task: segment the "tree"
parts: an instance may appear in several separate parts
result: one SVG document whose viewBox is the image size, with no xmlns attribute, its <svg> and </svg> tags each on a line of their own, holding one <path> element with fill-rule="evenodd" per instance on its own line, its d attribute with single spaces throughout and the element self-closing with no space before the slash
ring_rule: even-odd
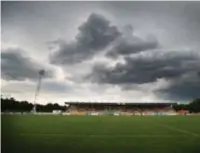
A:
<svg viewBox="0 0 200 153">
<path fill-rule="evenodd" d="M 190 112 L 194 112 L 195 113 L 200 112 L 200 98 L 199 98 L 195 100 L 188 105 L 188 109 Z"/>
</svg>

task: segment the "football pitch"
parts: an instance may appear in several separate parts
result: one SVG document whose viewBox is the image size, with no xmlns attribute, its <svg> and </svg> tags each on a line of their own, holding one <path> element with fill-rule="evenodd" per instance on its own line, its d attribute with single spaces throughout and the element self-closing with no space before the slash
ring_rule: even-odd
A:
<svg viewBox="0 0 200 153">
<path fill-rule="evenodd" d="M 1 133 L 2 139 L 2 146 L 1 144 L 2 153 L 200 153 L 200 116 L 74 116 L 36 115 L 1 115 L 1 125 L 2 129 Z"/>
</svg>

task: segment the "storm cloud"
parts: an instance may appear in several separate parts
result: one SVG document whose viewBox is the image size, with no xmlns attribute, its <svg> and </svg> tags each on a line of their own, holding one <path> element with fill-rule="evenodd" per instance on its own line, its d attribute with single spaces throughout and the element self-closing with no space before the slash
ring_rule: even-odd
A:
<svg viewBox="0 0 200 153">
<path fill-rule="evenodd" d="M 141 55 L 133 57 L 128 57 L 124 58 L 125 63 L 118 63 L 113 67 L 109 67 L 102 64 L 98 64 L 94 66 L 92 73 L 89 76 L 92 80 L 100 83 L 115 84 L 141 84 L 145 83 L 154 82 L 161 78 L 166 79 L 172 79 L 177 78 L 185 74 L 186 74 L 200 70 L 200 60 L 199 55 L 194 52 L 187 52 L 189 53 L 181 52 L 162 52 L 158 50 L 159 51 L 151 51 L 149 54 Z"/>
<path fill-rule="evenodd" d="M 110 58 L 116 58 L 121 55 L 128 55 L 134 53 L 145 51 L 158 48 L 159 44 L 156 37 L 154 35 L 150 35 L 145 38 L 141 38 L 135 35 L 133 29 L 132 25 L 126 25 L 121 31 L 115 26 L 111 26 L 109 21 L 103 16 L 99 14 L 92 13 L 88 18 L 86 22 L 84 23 L 78 28 L 79 32 L 74 41 L 70 43 L 66 43 L 65 41 L 60 39 L 52 42 L 54 48 L 58 48 L 54 52 L 53 56 L 50 57 L 50 61 L 54 64 L 63 65 L 78 63 L 88 59 L 92 57 L 96 54 L 103 51 L 109 46 L 110 49 L 107 51 L 106 56 Z"/>
<path fill-rule="evenodd" d="M 198 98 L 200 95 L 200 75 L 199 77 L 198 73 L 193 73 L 186 77 L 182 78 L 175 79 L 171 81 L 170 85 L 166 88 L 160 89 L 154 92 L 157 94 L 157 95 L 163 98 L 168 99 L 181 100 L 179 101 L 190 100 L 188 101 L 195 99 L 193 98 Z"/>
<path fill-rule="evenodd" d="M 27 79 L 34 80 L 38 79 L 38 74 L 39 70 L 43 68 L 43 66 L 32 59 L 28 57 L 23 54 L 22 53 L 26 52 L 21 49 L 17 48 L 7 48 L 9 49 L 2 50 L 1 57 L 1 62 L 2 78 L 6 80 L 17 80 L 21 81 Z M 49 70 L 46 71 L 45 77 L 52 77 L 53 75 L 53 71 L 49 69 Z"/>
<path fill-rule="evenodd" d="M 53 42 L 58 45 L 58 49 L 55 53 L 50 59 L 52 63 L 64 65 L 65 64 L 71 64 L 80 62 L 88 58 L 93 56 L 95 54 L 104 49 L 120 35 L 120 33 L 115 26 L 111 26 L 109 21 L 103 16 L 98 14 L 92 13 L 88 18 L 86 22 L 85 22 L 78 28 L 79 32 L 77 36 L 76 35 L 76 40 L 70 43 L 65 43 L 64 41 L 60 40 Z"/>
<path fill-rule="evenodd" d="M 107 57 L 114 58 L 116 58 L 121 55 L 128 55 L 144 51 L 149 51 L 147 50 L 155 49 L 159 47 L 159 44 L 155 36 L 153 35 L 149 35 L 147 38 L 143 39 L 135 35 L 133 29 L 132 25 L 126 25 L 123 31 L 123 33 L 119 39 L 115 43 L 111 49 L 107 52 Z"/>
<path fill-rule="evenodd" d="M 76 100 L 82 100 L 89 101 L 94 99 L 98 101 L 105 100 L 113 101 L 113 96 L 116 101 L 144 102 L 149 101 L 154 102 L 168 100 L 170 101 L 179 100 L 183 101 L 199 97 L 199 78 L 196 74 L 200 71 L 200 22 L 199 18 L 200 6 L 200 2 L 123 2 L 102 2 L 2 2 L 2 49 L 1 63 L 2 71 L 2 86 L 8 85 L 6 92 L 16 96 L 21 99 L 27 99 L 31 100 L 38 77 L 38 71 L 43 68 L 55 74 L 55 78 L 47 74 L 42 83 L 42 88 L 43 92 L 40 96 L 43 102 L 53 99 L 57 101 Z M 21 89 L 23 82 L 31 82 L 30 91 L 24 85 Z M 27 95 L 23 94 L 27 91 Z"/>
</svg>

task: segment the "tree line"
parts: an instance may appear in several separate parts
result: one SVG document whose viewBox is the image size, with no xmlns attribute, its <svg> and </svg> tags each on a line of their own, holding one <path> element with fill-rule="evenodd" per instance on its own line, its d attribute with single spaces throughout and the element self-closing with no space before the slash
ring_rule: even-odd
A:
<svg viewBox="0 0 200 153">
<path fill-rule="evenodd" d="M 200 98 L 194 100 L 188 104 L 178 104 L 173 106 L 173 107 L 176 111 L 183 110 L 187 110 L 191 113 L 196 113 L 200 112 Z"/>
<path fill-rule="evenodd" d="M 28 102 L 29 101 L 18 101 L 13 98 L 2 98 L 1 96 L 1 111 L 4 112 L 30 112 L 33 108 L 33 104 Z M 173 105 L 173 107 L 176 111 L 183 110 L 187 110 L 192 113 L 195 113 L 200 112 L 200 98 L 196 99 L 188 104 L 179 104 Z M 39 104 L 36 105 L 37 112 L 52 112 L 54 110 L 59 110 L 64 111 L 68 108 L 65 106 L 60 106 L 59 104 L 55 103 L 49 103 L 45 105 Z"/>
<path fill-rule="evenodd" d="M 33 104 L 28 102 L 29 101 L 18 101 L 13 98 L 1 98 L 1 111 L 4 112 L 30 112 L 33 108 Z M 37 112 L 52 112 L 54 110 L 60 110 L 64 111 L 68 108 L 65 106 L 60 106 L 60 105 L 56 103 L 52 104 L 53 103 L 49 103 L 45 105 L 40 104 L 36 104 L 36 108 Z"/>
</svg>

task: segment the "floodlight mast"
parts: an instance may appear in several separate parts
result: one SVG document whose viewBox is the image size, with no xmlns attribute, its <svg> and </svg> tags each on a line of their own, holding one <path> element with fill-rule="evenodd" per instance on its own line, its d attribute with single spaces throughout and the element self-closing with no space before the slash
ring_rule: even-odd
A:
<svg viewBox="0 0 200 153">
<path fill-rule="evenodd" d="M 33 110 L 33 113 L 36 113 L 37 112 L 36 107 L 36 101 L 39 94 L 39 90 L 40 92 L 42 78 L 45 74 L 45 70 L 43 69 L 39 71 L 39 77 L 37 86 L 35 94 L 34 101 L 33 106 L 34 104 L 33 108 L 32 112 Z"/>
</svg>

